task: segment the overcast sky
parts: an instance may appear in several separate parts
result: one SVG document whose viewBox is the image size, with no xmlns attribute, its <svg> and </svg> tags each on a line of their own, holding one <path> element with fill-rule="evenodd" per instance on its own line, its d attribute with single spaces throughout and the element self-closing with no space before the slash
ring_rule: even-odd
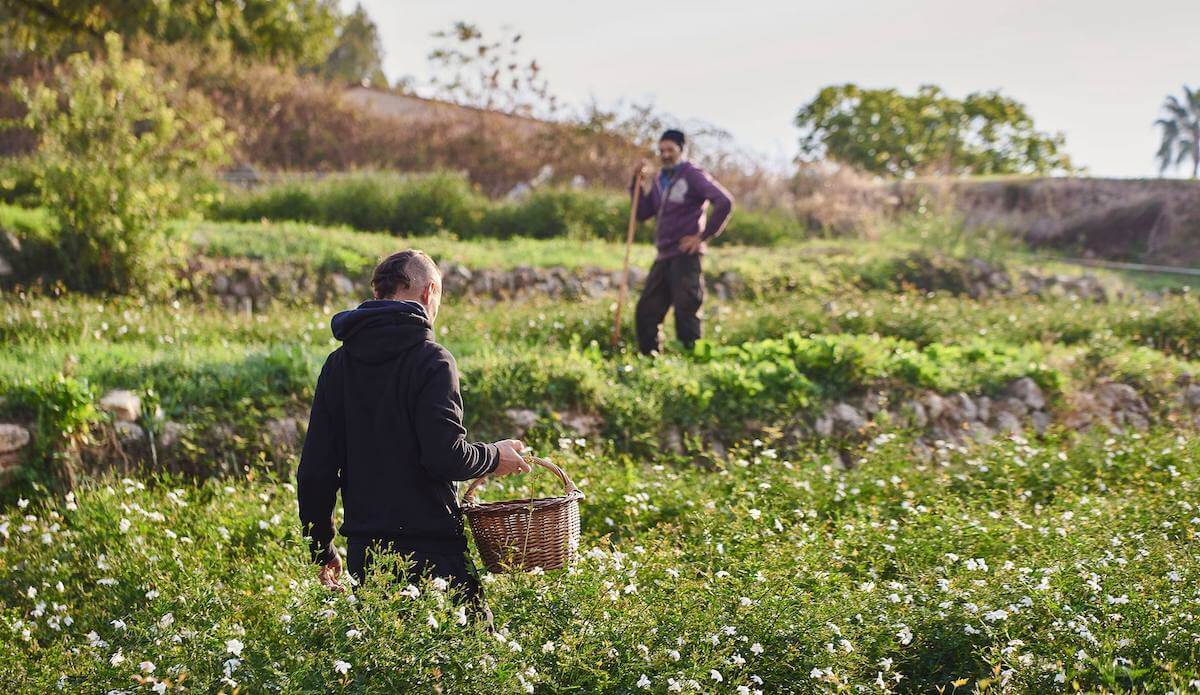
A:
<svg viewBox="0 0 1200 695">
<path fill-rule="evenodd" d="M 1040 130 L 1065 132 L 1068 153 L 1094 176 L 1156 176 L 1157 130 L 1152 126 L 1167 93 L 1181 93 L 1181 84 L 1200 86 L 1200 0 L 991 0 L 840 0 L 816 3 L 803 0 L 642 1 L 568 2 L 561 0 L 465 1 L 461 0 L 364 0 L 363 4 L 379 26 L 386 53 L 385 70 L 391 80 L 407 75 L 420 82 L 429 76 L 428 52 L 437 43 L 429 35 L 459 19 L 476 22 L 487 37 L 510 27 L 523 33 L 523 56 L 538 58 L 553 91 L 572 105 L 595 98 L 603 105 L 652 99 L 659 109 L 683 119 L 702 120 L 731 131 L 738 143 L 776 162 L 789 160 L 796 152 L 795 111 L 823 86 L 847 82 L 912 91 L 922 83 L 935 83 L 957 98 L 976 90 L 996 89 L 1026 104 Z M 356 0 L 341 0 L 349 10 Z"/>
</svg>

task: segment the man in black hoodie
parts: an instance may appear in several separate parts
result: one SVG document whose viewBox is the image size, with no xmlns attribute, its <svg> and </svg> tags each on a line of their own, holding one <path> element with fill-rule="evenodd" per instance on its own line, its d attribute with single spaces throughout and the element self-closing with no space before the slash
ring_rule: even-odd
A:
<svg viewBox="0 0 1200 695">
<path fill-rule="evenodd" d="M 328 356 L 318 379 L 297 477 L 299 516 L 323 585 L 340 591 L 341 560 L 333 545 L 333 514 L 337 490 L 342 490 L 344 515 L 340 533 L 348 538 L 347 560 L 351 576 L 359 583 L 365 579 L 372 555 L 391 551 L 410 557 L 409 581 L 425 573 L 444 578 L 474 604 L 481 604 L 481 591 L 469 561 L 455 482 L 486 476 L 530 471 L 520 453 L 525 447 L 518 439 L 493 443 L 468 443 L 462 422 L 463 410 L 455 359 L 433 339 L 432 326 L 440 306 L 441 278 L 435 263 L 423 252 L 411 250 L 394 254 L 376 266 L 372 280 L 375 299 L 332 317 L 332 334 L 344 344 Z"/>
</svg>

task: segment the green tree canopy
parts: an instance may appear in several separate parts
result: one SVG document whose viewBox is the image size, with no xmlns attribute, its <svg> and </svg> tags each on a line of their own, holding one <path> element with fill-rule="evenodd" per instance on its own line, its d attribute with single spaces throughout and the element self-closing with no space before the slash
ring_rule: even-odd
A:
<svg viewBox="0 0 1200 695">
<path fill-rule="evenodd" d="M 163 42 L 224 42 L 243 55 L 307 65 L 319 65 L 333 46 L 340 16 L 334 0 L 100 0 L 0 0 L 0 22 L 4 27 L 4 42 L 11 48 L 49 54 L 86 47 L 112 31 L 129 40 L 144 37 Z"/>
<path fill-rule="evenodd" d="M 350 84 L 365 84 L 386 89 L 388 84 L 382 68 L 383 50 L 377 26 L 359 3 L 353 12 L 345 18 L 339 31 L 336 44 L 319 69 L 319 74 L 332 81 Z"/>
<path fill-rule="evenodd" d="M 915 95 L 905 95 L 894 89 L 865 89 L 853 84 L 826 87 L 797 113 L 795 122 L 802 132 L 800 143 L 802 160 L 830 159 L 881 176 L 903 176 L 917 174 L 1038 174 L 1072 170 L 1068 156 L 1062 152 L 1064 136 L 1037 131 L 1023 104 L 995 92 L 972 93 L 962 100 L 952 98 L 933 85 L 921 86 Z"/>
</svg>

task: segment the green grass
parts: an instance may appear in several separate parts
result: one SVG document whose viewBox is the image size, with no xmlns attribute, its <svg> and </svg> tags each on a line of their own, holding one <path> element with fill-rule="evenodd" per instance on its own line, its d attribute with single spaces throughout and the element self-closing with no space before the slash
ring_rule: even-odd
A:
<svg viewBox="0 0 1200 695">
<path fill-rule="evenodd" d="M 48 210 L 41 208 L 27 208 L 5 204 L 0 204 L 0 229 L 7 230 L 19 235 L 23 235 L 44 230 L 52 229 L 54 225 L 53 219 Z"/>
<path fill-rule="evenodd" d="M 628 354 L 607 357 L 597 346 L 609 333 L 610 307 L 595 301 L 584 314 L 563 305 L 519 305 L 501 315 L 486 305 L 449 306 L 439 324 L 439 336 L 459 357 L 471 423 L 498 434 L 506 424 L 501 412 L 510 407 L 593 412 L 606 418 L 608 435 L 627 449 L 648 447 L 662 425 L 719 426 L 734 433 L 739 423 L 767 420 L 786 422 L 822 402 L 881 384 L 891 388 L 990 391 L 1021 375 L 1033 375 L 1055 390 L 1068 376 L 1045 363 L 1053 356 L 1075 354 L 1066 348 L 1037 344 L 1009 345 L 972 338 L 960 345 L 931 343 L 921 346 L 904 339 L 860 334 L 802 336 L 788 328 L 775 339 L 745 340 L 764 324 L 755 323 L 754 303 L 724 303 L 711 328 L 721 340 L 701 346 L 695 356 L 675 351 L 658 361 Z M 0 342 L 6 349 L 0 359 L 0 388 L 30 395 L 0 408 L 20 416 L 41 388 L 50 388 L 61 372 L 100 391 L 120 387 L 155 393 L 169 420 L 233 423 L 252 431 L 263 417 L 303 410 L 311 394 L 311 384 L 324 357 L 336 344 L 326 330 L 330 309 L 291 310 L 260 316 L 233 315 L 215 308 L 189 307 L 170 308 L 62 299 L 10 304 Z"/>
<path fill-rule="evenodd" d="M 346 227 L 323 227 L 311 224 L 287 222 L 266 224 L 254 223 L 201 222 L 188 225 L 194 249 L 211 257 L 243 257 L 269 261 L 301 261 L 314 267 L 359 275 L 369 271 L 379 259 L 396 251 L 411 247 L 422 248 L 440 261 L 459 263 L 475 268 L 509 269 L 522 265 L 530 266 L 595 267 L 619 269 L 623 263 L 624 244 L 599 240 L 580 241 L 565 239 L 543 240 L 524 239 L 461 241 L 449 235 L 412 237 L 400 237 L 383 233 L 360 232 Z M 640 265 L 649 265 L 655 253 L 649 244 L 637 244 L 632 260 Z"/>
<path fill-rule="evenodd" d="M 474 269 L 508 270 L 517 267 L 560 267 L 568 269 L 598 268 L 617 271 L 624 266 L 625 243 L 595 239 L 586 240 L 525 238 L 461 240 L 449 235 L 402 237 L 379 233 L 360 232 L 344 227 L 324 227 L 301 223 L 268 223 L 190 222 L 177 224 L 178 233 L 186 236 L 197 253 L 214 258 L 248 258 L 267 262 L 297 264 L 330 272 L 338 272 L 357 278 L 366 278 L 376 263 L 393 252 L 407 248 L 421 248 L 441 263 L 458 263 Z M 751 287 L 764 286 L 819 271 L 821 264 L 818 242 L 798 242 L 771 249 L 738 245 L 734 242 L 708 254 L 706 270 L 715 275 L 730 270 L 742 276 Z M 633 266 L 648 269 L 657 253 L 650 243 L 635 243 L 630 258 Z"/>
</svg>

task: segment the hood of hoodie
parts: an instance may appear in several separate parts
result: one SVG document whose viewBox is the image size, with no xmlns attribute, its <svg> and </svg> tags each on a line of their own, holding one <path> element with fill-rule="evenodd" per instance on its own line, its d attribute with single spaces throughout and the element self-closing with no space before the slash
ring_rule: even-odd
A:
<svg viewBox="0 0 1200 695">
<path fill-rule="evenodd" d="M 396 358 L 422 342 L 433 340 L 432 326 L 422 305 L 412 301 L 370 300 L 360 304 L 357 308 L 335 314 L 331 321 L 332 332 L 335 338 L 342 341 L 344 348 L 353 359 L 373 363 L 383 362 Z"/>
</svg>

